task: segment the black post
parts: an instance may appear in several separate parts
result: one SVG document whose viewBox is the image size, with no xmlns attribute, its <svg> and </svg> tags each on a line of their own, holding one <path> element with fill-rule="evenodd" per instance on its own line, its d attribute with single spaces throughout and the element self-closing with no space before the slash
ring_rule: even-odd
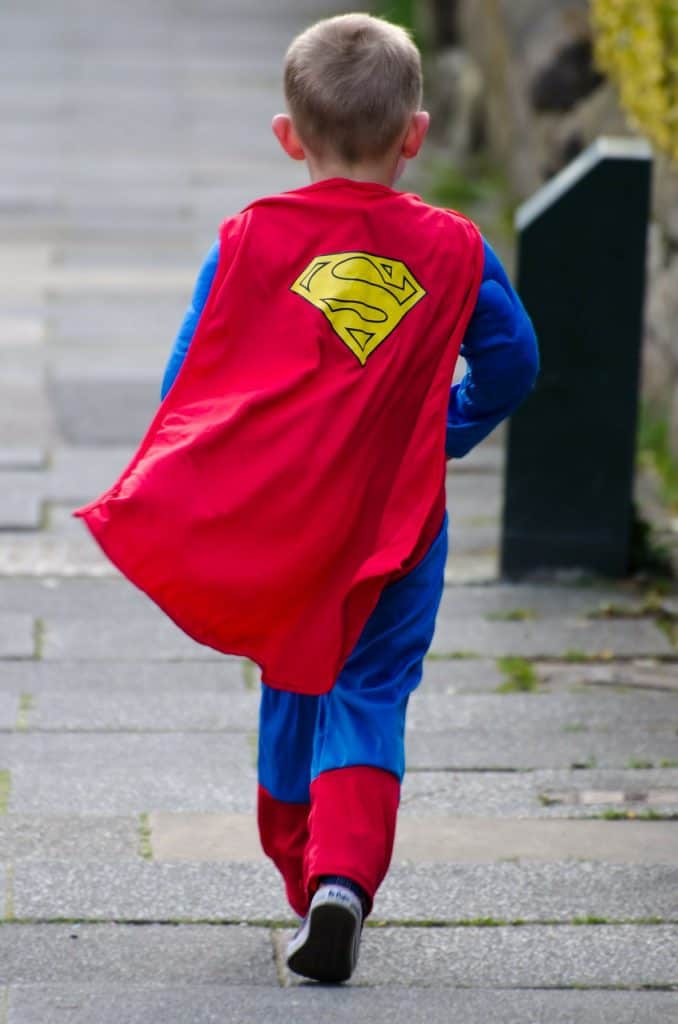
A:
<svg viewBox="0 0 678 1024">
<path fill-rule="evenodd" d="M 512 419 L 509 425 L 502 546 L 502 574 L 513 577 L 540 570 L 579 568 L 611 576 L 622 576 L 628 571 L 632 508 L 632 494 L 645 279 L 646 237 L 650 201 L 651 153 L 645 142 L 627 139 L 600 139 L 521 207 L 516 218 L 519 231 L 519 291 L 537 331 L 543 367 L 534 393 Z"/>
</svg>

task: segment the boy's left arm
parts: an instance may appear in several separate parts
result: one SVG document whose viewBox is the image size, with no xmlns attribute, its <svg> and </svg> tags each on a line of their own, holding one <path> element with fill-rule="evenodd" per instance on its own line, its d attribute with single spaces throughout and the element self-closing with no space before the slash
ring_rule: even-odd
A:
<svg viewBox="0 0 678 1024">
<path fill-rule="evenodd" d="M 446 452 L 448 458 L 461 458 L 480 442 L 520 405 L 533 387 L 539 367 L 539 357 L 535 333 L 531 321 L 500 262 L 486 241 L 484 247 L 484 271 L 476 306 L 459 352 L 467 361 L 467 369 L 462 381 L 451 388 L 448 408 Z"/>
</svg>

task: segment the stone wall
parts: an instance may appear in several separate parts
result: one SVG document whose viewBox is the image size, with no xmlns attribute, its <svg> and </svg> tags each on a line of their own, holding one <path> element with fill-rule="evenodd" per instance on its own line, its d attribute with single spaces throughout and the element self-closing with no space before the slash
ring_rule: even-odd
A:
<svg viewBox="0 0 678 1024">
<path fill-rule="evenodd" d="M 452 158 L 459 160 L 481 144 L 506 171 L 515 199 L 524 199 L 600 135 L 632 135 L 614 91 L 594 67 L 586 0 L 430 0 L 422 25 L 438 52 L 432 57 L 430 76 L 434 102 L 439 105 L 438 92 L 448 96 L 448 109 L 467 121 L 448 130 Z M 647 317 L 643 365 L 643 395 L 656 418 L 668 416 L 673 453 L 678 457 L 678 167 L 658 155 L 654 171 L 653 222 L 650 231 Z M 456 77 L 444 69 L 457 68 Z M 440 51 L 441 34 L 445 49 Z"/>
</svg>

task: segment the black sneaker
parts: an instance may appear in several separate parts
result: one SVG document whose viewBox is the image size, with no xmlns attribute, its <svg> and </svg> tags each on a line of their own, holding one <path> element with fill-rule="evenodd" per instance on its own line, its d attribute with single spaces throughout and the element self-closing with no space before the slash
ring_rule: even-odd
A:
<svg viewBox="0 0 678 1024">
<path fill-rule="evenodd" d="M 306 918 L 287 948 L 287 966 L 295 973 L 314 980 L 327 983 L 340 983 L 350 978 L 357 964 L 363 920 L 363 907 L 358 895 L 340 884 L 321 884 L 313 898 Z"/>
</svg>

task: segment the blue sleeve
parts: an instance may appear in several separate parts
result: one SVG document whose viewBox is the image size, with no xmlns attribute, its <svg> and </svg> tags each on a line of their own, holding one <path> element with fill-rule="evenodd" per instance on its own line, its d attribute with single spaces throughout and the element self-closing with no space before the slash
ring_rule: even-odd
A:
<svg viewBox="0 0 678 1024">
<path fill-rule="evenodd" d="M 171 353 L 163 377 L 160 398 L 164 399 L 178 375 L 195 332 L 200 317 L 205 305 L 217 268 L 219 257 L 220 245 L 218 241 L 213 244 L 207 255 L 198 275 L 192 298 L 172 347 Z"/>
<path fill-rule="evenodd" d="M 497 257 L 485 241 L 485 259 L 483 276 L 475 309 L 465 334 L 460 353 L 467 361 L 467 370 L 461 382 L 451 388 L 448 410 L 446 448 L 447 458 L 460 458 L 466 454 L 517 408 L 532 389 L 539 369 L 539 357 L 535 333 L 531 321 Z"/>
</svg>

